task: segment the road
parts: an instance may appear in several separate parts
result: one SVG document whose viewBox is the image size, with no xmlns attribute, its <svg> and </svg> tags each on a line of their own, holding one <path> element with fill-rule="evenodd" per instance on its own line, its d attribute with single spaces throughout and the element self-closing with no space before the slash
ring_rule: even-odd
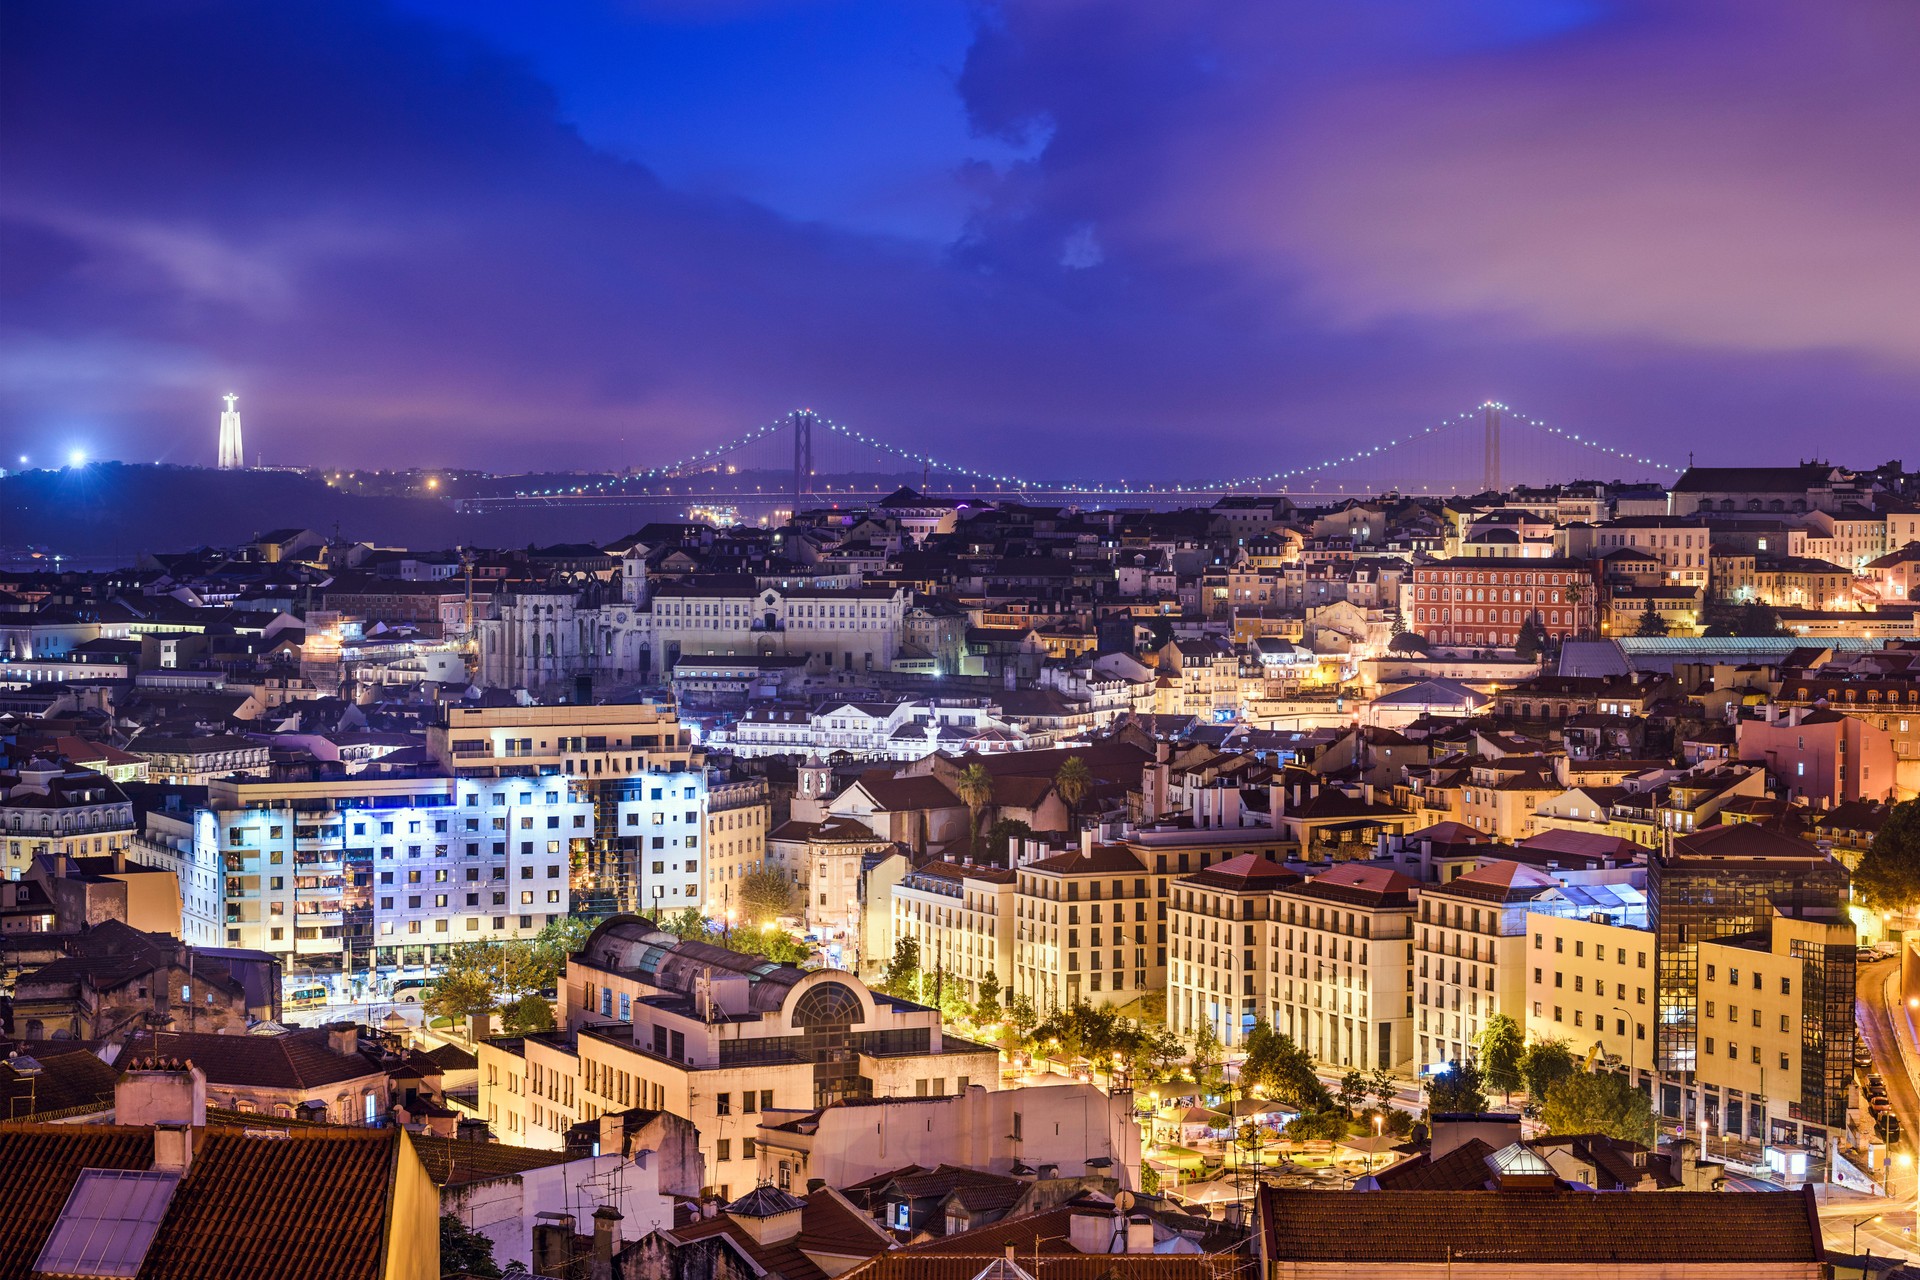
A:
<svg viewBox="0 0 1920 1280">
<path fill-rule="evenodd" d="M 1886 1083 L 1889 1099 L 1905 1134 L 1913 1135 L 1920 1120 L 1920 1091 L 1901 1045 L 1903 1037 L 1909 1052 L 1918 1052 L 1908 1020 L 1891 1016 L 1886 990 L 1897 963 L 1892 959 L 1859 965 L 1857 978 L 1856 1017 L 1860 1033 L 1873 1058 L 1874 1068 Z M 1915 1168 L 1896 1164 L 1891 1170 L 1894 1199 L 1836 1197 L 1823 1204 L 1821 1212 L 1828 1248 L 1850 1252 L 1853 1248 L 1853 1222 L 1862 1221 L 1858 1236 L 1861 1253 L 1870 1248 L 1876 1256 L 1920 1257 L 1911 1229 L 1915 1218 Z M 1911 1141 L 1903 1141 L 1903 1151 L 1911 1152 Z"/>
</svg>

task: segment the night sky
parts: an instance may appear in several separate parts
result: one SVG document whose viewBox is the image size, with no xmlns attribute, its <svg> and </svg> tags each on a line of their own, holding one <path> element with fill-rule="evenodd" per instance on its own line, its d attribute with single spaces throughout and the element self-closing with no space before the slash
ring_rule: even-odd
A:
<svg viewBox="0 0 1920 1280">
<path fill-rule="evenodd" d="M 1114 473 L 1108 459 L 1242 458 L 1261 469 L 1435 420 L 1488 398 L 1633 447 L 1727 462 L 1920 458 L 1920 5 L 1908 0 L 1562 2 L 1053 0 L 852 2 L 463 0 L 9 1 L 0 33 L 0 450 L 211 463 L 220 392 L 239 391 L 250 444 L 271 462 L 491 467 L 645 465 L 808 404 L 865 430 L 966 461 L 1026 472 Z"/>
</svg>

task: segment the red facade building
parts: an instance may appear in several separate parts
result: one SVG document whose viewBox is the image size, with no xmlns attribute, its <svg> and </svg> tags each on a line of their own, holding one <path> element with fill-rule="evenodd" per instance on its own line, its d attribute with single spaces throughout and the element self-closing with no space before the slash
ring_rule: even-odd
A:
<svg viewBox="0 0 1920 1280">
<path fill-rule="evenodd" d="M 1592 631 L 1596 592 L 1591 571 L 1585 562 L 1560 558 L 1461 557 L 1415 567 L 1412 571 L 1412 628 L 1434 644 L 1508 648 L 1517 641 L 1522 621 L 1531 614 L 1545 634 L 1562 639 Z"/>
</svg>

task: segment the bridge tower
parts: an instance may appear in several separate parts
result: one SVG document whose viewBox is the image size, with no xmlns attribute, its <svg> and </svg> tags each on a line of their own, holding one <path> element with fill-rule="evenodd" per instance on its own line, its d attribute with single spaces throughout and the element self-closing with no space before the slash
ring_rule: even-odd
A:
<svg viewBox="0 0 1920 1280">
<path fill-rule="evenodd" d="M 810 410 L 798 410 L 790 415 L 794 444 L 794 473 L 792 515 L 796 521 L 803 507 L 803 500 L 814 495 L 812 433 L 815 417 Z"/>
<path fill-rule="evenodd" d="M 1501 408 L 1496 403 L 1489 401 L 1484 406 L 1484 461 L 1483 490 L 1497 493 L 1502 491 L 1501 474 Z"/>
</svg>

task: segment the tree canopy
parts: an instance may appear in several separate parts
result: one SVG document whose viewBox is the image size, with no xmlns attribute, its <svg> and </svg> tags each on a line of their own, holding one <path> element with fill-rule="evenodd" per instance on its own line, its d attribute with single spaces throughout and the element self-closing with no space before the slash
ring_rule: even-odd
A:
<svg viewBox="0 0 1920 1280">
<path fill-rule="evenodd" d="M 1240 1078 L 1247 1086 L 1263 1089 L 1268 1096 L 1304 1112 L 1324 1110 L 1332 1104 L 1332 1095 L 1314 1073 L 1310 1057 L 1290 1037 L 1274 1031 L 1265 1019 L 1257 1020 L 1244 1042 L 1246 1057 L 1242 1065 Z"/>
<path fill-rule="evenodd" d="M 493 1242 L 487 1235 L 467 1227 L 457 1215 L 443 1214 L 440 1219 L 440 1269 L 442 1274 L 464 1274 L 481 1277 L 500 1277 L 503 1273 L 493 1256 Z"/>
<path fill-rule="evenodd" d="M 1445 1070 L 1436 1072 L 1428 1078 L 1425 1086 L 1430 1113 L 1464 1113 L 1477 1114 L 1486 1112 L 1489 1104 L 1484 1088 L 1484 1078 L 1477 1064 L 1450 1062 Z"/>
<path fill-rule="evenodd" d="M 1054 779 L 1055 787 L 1069 811 L 1070 823 L 1077 823 L 1079 807 L 1089 793 L 1093 784 L 1092 774 L 1084 759 L 1077 755 L 1071 755 L 1063 761 Z"/>
<path fill-rule="evenodd" d="M 1553 1083 L 1574 1073 L 1577 1068 L 1572 1052 L 1563 1039 L 1545 1039 L 1528 1046 L 1519 1063 L 1519 1070 L 1531 1099 L 1537 1105 L 1545 1098 Z"/>
<path fill-rule="evenodd" d="M 1920 900 L 1920 800 L 1909 800 L 1893 806 L 1853 874 L 1853 889 L 1864 905 L 1873 910 L 1906 913 Z"/>
<path fill-rule="evenodd" d="M 1489 1086 L 1508 1092 L 1521 1084 L 1521 1062 L 1526 1049 L 1523 1030 L 1512 1017 L 1503 1013 L 1496 1013 L 1487 1022 L 1478 1039 L 1479 1059 Z"/>
<path fill-rule="evenodd" d="M 794 886 L 785 873 L 775 867 L 762 867 L 748 873 L 739 880 L 734 896 L 739 905 L 742 923 L 753 925 L 768 923 L 781 916 L 793 914 Z"/>
<path fill-rule="evenodd" d="M 979 820 L 981 812 L 992 801 L 993 793 L 992 778 L 983 765 L 975 761 L 960 772 L 953 789 L 956 795 L 969 809 L 969 843 L 975 853 L 979 852 Z"/>
<path fill-rule="evenodd" d="M 1608 1072 L 1575 1072 L 1553 1082 L 1541 1108 L 1540 1119 L 1551 1134 L 1598 1133 L 1651 1146 L 1654 1140 L 1654 1121 L 1649 1098 L 1621 1076 Z"/>
</svg>

